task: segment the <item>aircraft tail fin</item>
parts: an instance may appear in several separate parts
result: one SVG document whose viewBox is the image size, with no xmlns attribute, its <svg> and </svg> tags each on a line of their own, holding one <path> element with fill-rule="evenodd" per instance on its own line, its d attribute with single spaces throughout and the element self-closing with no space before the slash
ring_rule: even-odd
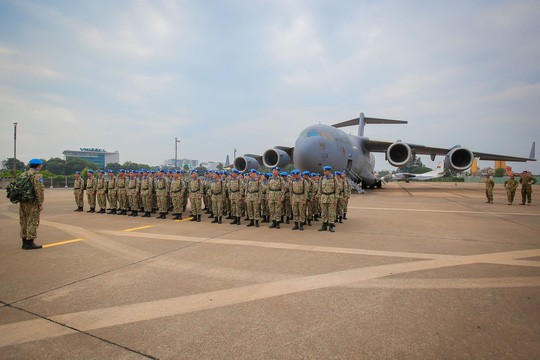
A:
<svg viewBox="0 0 540 360">
<path fill-rule="evenodd" d="M 364 116 L 364 113 L 360 113 L 359 117 L 339 123 L 331 125 L 336 128 L 345 127 L 359 125 L 358 136 L 364 136 L 364 128 L 366 124 L 407 124 L 408 121 L 377 118 L 367 117 Z"/>
<path fill-rule="evenodd" d="M 537 158 L 535 156 L 535 142 L 533 142 L 531 147 L 530 156 L 529 154 L 529 159 L 533 159 Z"/>
</svg>

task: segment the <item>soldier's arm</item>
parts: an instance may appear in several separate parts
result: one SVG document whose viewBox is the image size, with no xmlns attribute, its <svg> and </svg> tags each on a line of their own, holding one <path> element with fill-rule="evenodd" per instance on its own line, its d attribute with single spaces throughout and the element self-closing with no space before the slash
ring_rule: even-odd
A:
<svg viewBox="0 0 540 360">
<path fill-rule="evenodd" d="M 37 173 L 39 174 L 34 175 L 32 181 L 33 179 L 33 183 L 35 192 L 36 199 L 40 207 L 40 209 L 44 201 L 44 186 L 43 184 L 44 180 L 41 174 Z"/>
</svg>

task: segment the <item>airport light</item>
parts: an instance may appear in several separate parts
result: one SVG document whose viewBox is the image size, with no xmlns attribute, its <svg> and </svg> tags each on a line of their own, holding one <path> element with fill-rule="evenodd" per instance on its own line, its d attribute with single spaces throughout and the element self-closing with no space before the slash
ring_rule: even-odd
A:
<svg viewBox="0 0 540 360">
<path fill-rule="evenodd" d="M 15 122 L 14 123 L 14 147 L 13 166 L 13 177 L 15 178 L 17 177 L 16 172 L 16 160 L 17 162 L 16 155 L 16 143 L 17 125 L 19 123 Z"/>
<path fill-rule="evenodd" d="M 174 166 L 176 170 L 177 168 L 177 150 L 178 146 L 177 144 L 182 141 L 177 139 L 179 138 L 175 137 L 175 161 Z"/>
</svg>

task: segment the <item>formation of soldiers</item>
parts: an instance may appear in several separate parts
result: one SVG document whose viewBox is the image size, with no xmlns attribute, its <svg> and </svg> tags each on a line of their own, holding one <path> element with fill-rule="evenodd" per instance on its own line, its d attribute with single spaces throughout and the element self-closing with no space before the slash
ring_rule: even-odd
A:
<svg viewBox="0 0 540 360">
<path fill-rule="evenodd" d="M 129 171 L 119 170 L 117 174 L 111 170 L 99 170 L 96 177 L 93 170 L 88 170 L 86 182 L 82 179 L 79 172 L 75 173 L 74 194 L 78 212 L 82 212 L 84 207 L 84 192 L 86 191 L 89 213 L 104 213 L 122 215 L 149 217 L 159 212 L 158 219 L 166 219 L 168 212 L 173 215 L 173 220 L 181 220 L 189 200 L 191 221 L 200 222 L 204 211 L 216 223 L 221 224 L 224 217 L 231 220 L 230 224 L 241 225 L 241 219 L 246 215 L 247 226 L 259 227 L 261 223 L 271 223 L 270 228 L 280 229 L 280 224 L 294 222 L 293 230 L 304 230 L 304 225 L 311 226 L 313 221 L 322 221 L 321 231 L 328 230 L 334 232 L 335 224 L 347 219 L 347 206 L 352 191 L 345 172 L 337 171 L 333 173 L 329 166 L 324 166 L 324 176 L 306 171 L 293 170 L 290 174 L 275 166 L 270 173 L 260 173 L 253 169 L 243 174 L 237 170 L 230 171 L 206 171 L 202 177 L 196 169 L 187 174 L 184 170 L 164 171 L 150 171 L 143 169 L 139 171 Z M 96 212 L 96 201 L 99 208 Z"/>
<path fill-rule="evenodd" d="M 530 205 L 532 200 L 532 185 L 536 183 L 537 181 L 532 175 L 530 171 L 526 171 L 519 173 L 520 177 L 519 182 L 515 179 L 515 173 L 510 174 L 509 178 L 504 182 L 504 186 L 506 190 L 507 195 L 508 205 L 512 205 L 514 200 L 516 191 L 520 183 L 522 185 L 521 189 L 522 201 L 519 205 Z M 486 192 L 487 203 L 493 204 L 493 189 L 495 184 L 488 173 L 485 180 Z"/>
</svg>

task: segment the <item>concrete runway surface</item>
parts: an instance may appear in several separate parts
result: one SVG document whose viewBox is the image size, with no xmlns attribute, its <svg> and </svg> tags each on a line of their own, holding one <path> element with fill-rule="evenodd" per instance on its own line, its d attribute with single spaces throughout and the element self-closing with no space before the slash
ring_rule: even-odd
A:
<svg viewBox="0 0 540 360">
<path fill-rule="evenodd" d="M 264 224 L 260 228 L 223 224 L 212 224 L 205 214 L 201 223 L 147 218 L 73 212 L 75 205 L 71 189 L 46 189 L 46 199 L 36 242 L 50 247 L 23 252 L 18 234 L 18 206 L 8 202 L 2 189 L 0 199 L 0 358 L 5 359 L 337 359 L 540 359 L 540 208 L 536 204 L 540 191 L 533 187 L 533 206 L 506 205 L 503 186 L 495 187 L 495 205 L 485 204 L 483 185 L 456 183 L 391 183 L 383 189 L 351 196 L 348 219 L 337 226 L 335 233 L 317 231 L 320 221 L 302 231 L 291 231 L 292 224 L 275 231 Z"/>
</svg>

